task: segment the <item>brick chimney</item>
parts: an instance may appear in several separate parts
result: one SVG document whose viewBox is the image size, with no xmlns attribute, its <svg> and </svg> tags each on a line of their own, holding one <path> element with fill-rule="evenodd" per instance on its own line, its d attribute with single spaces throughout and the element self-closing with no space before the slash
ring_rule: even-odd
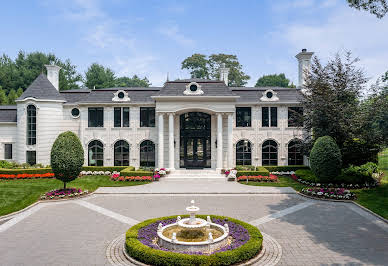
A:
<svg viewBox="0 0 388 266">
<path fill-rule="evenodd" d="M 52 64 L 53 65 L 45 65 L 45 66 L 47 69 L 47 77 L 48 79 L 57 90 L 59 91 L 59 72 L 61 68 L 62 67 L 57 66 Z"/>
</svg>

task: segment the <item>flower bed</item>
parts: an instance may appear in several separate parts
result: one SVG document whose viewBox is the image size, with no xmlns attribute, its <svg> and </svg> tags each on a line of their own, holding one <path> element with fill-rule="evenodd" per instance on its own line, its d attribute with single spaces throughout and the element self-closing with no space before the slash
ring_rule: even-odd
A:
<svg viewBox="0 0 388 266">
<path fill-rule="evenodd" d="M 137 260 L 150 265 L 230 265 L 246 261 L 256 256 L 261 249 L 262 243 L 262 236 L 259 230 L 255 227 L 244 222 L 232 218 L 221 216 L 211 216 L 213 222 L 222 225 L 226 223 L 229 225 L 230 234 L 233 240 L 230 245 L 218 250 L 211 254 L 205 255 L 199 252 L 193 253 L 188 252 L 184 253 L 164 249 L 154 244 L 153 240 L 157 237 L 157 228 L 159 223 L 166 225 L 176 222 L 176 216 L 165 217 L 147 220 L 134 226 L 127 231 L 126 236 L 126 251 L 132 257 Z M 206 219 L 206 215 L 198 215 L 199 218 Z M 181 217 L 188 217 L 186 214 Z"/>
<path fill-rule="evenodd" d="M 80 174 L 80 176 L 89 175 L 95 175 L 93 176 L 100 175 L 106 175 L 108 176 L 112 174 L 112 172 L 110 171 L 81 171 Z"/>
<path fill-rule="evenodd" d="M 350 192 L 350 191 L 343 188 L 303 188 L 300 193 L 310 196 L 320 198 L 330 199 L 341 200 L 352 200 L 356 198 L 356 197 L 355 193 Z"/>
<path fill-rule="evenodd" d="M 278 181 L 278 177 L 275 175 L 270 174 L 269 176 L 239 176 L 237 179 L 237 181 L 244 181 L 265 182 L 276 182 Z"/>
<path fill-rule="evenodd" d="M 0 179 L 5 179 L 9 180 L 16 179 L 28 179 L 45 178 L 55 178 L 54 173 L 46 173 L 42 174 L 0 174 Z"/>
<path fill-rule="evenodd" d="M 71 198 L 88 194 L 89 193 L 88 190 L 86 190 L 82 191 L 81 189 L 73 188 L 68 188 L 64 189 L 59 189 L 50 191 L 46 193 L 39 198 L 42 200 L 54 200 L 66 198 Z"/>
<path fill-rule="evenodd" d="M 120 173 L 115 173 L 111 175 L 111 180 L 116 181 L 145 181 L 152 182 L 153 180 L 151 176 L 120 176 Z"/>
<path fill-rule="evenodd" d="M 331 183 L 317 183 L 304 180 L 300 178 L 294 174 L 292 174 L 291 177 L 294 180 L 302 184 L 313 187 L 318 187 L 337 188 L 345 188 L 352 189 L 369 188 L 378 186 L 378 182 L 371 183 L 357 184 L 347 184 L 343 183 L 339 184 Z"/>
</svg>

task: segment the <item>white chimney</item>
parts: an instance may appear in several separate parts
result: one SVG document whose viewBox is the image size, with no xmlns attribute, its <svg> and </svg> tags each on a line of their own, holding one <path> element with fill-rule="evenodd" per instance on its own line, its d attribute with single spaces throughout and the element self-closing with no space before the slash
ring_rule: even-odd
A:
<svg viewBox="0 0 388 266">
<path fill-rule="evenodd" d="M 227 87 L 228 85 L 228 79 L 229 71 L 230 69 L 225 67 L 225 63 L 222 63 L 220 68 L 219 69 L 220 75 L 220 79 L 222 82 L 223 80 L 226 85 Z"/>
<path fill-rule="evenodd" d="M 298 60 L 298 70 L 299 74 L 298 81 L 298 87 L 303 87 L 306 83 L 307 75 L 311 68 L 311 59 L 314 53 L 315 52 L 307 52 L 307 50 L 306 49 L 302 49 L 302 51 L 295 56 Z"/>
<path fill-rule="evenodd" d="M 59 90 L 59 72 L 61 68 L 61 67 L 54 65 L 45 65 L 45 66 L 47 69 L 47 77 L 48 79 L 57 90 Z"/>
</svg>

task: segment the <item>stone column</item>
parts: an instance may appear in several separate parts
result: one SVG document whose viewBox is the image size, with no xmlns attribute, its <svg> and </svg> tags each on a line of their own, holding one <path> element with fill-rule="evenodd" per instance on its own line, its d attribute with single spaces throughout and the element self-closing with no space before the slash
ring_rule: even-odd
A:
<svg viewBox="0 0 388 266">
<path fill-rule="evenodd" d="M 228 114 L 228 141 L 228 158 L 228 168 L 232 168 L 234 164 L 233 161 L 233 119 L 234 121 L 233 112 L 232 114 Z"/>
<path fill-rule="evenodd" d="M 217 170 L 220 172 L 223 166 L 222 149 L 223 145 L 222 136 L 222 115 L 223 114 L 219 113 L 217 115 Z"/>
<path fill-rule="evenodd" d="M 174 170 L 174 115 L 173 113 L 169 113 L 169 170 Z"/>
<path fill-rule="evenodd" d="M 159 113 L 158 118 L 158 168 L 163 168 L 164 158 L 164 115 L 163 113 Z"/>
</svg>

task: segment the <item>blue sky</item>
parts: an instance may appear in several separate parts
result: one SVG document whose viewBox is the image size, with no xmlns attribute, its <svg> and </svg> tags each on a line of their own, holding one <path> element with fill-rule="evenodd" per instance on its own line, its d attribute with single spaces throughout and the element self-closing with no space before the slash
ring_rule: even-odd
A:
<svg viewBox="0 0 388 266">
<path fill-rule="evenodd" d="M 27 0 L 25 1 L 5 1 L 2 5 L 2 27 L 0 27 L 0 52 L 14 57 L 19 50 L 52 52 L 63 59 L 69 58 L 82 74 L 92 62 L 97 62 L 113 69 L 119 75 L 134 75 L 147 76 L 155 87 L 162 85 L 168 72 L 171 79 L 189 77 L 188 73 L 180 68 L 182 60 L 194 53 L 228 53 L 237 55 L 244 71 L 252 77 L 248 84 L 252 86 L 261 75 L 284 72 L 295 84 L 297 80 L 297 63 L 294 56 L 304 47 L 325 61 L 339 51 L 351 50 L 353 54 L 361 59 L 359 65 L 365 69 L 369 77 L 374 80 L 388 70 L 388 16 L 380 20 L 366 12 L 361 12 L 348 7 L 345 0 L 296 0 L 224 1 L 213 0 L 181 1 L 89 0 Z"/>
</svg>

